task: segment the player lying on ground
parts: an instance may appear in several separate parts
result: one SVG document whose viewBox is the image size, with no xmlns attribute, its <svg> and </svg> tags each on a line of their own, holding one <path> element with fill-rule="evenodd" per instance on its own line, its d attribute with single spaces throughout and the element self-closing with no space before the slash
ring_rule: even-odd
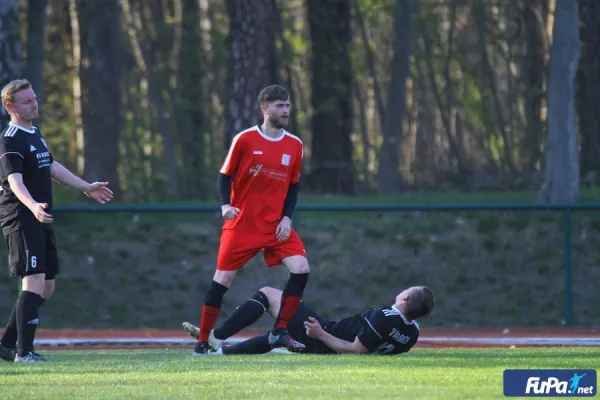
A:
<svg viewBox="0 0 600 400">
<path fill-rule="evenodd" d="M 417 342 L 419 335 L 419 326 L 416 320 L 430 314 L 436 304 L 432 290 L 425 286 L 414 286 L 403 291 L 395 298 L 395 304 L 390 307 L 368 309 L 358 314 L 336 321 L 327 320 L 319 316 L 315 310 L 301 302 L 297 311 L 288 323 L 288 332 L 292 338 L 306 345 L 305 353 L 314 354 L 351 353 L 361 354 L 365 353 L 393 355 L 408 352 Z M 281 291 L 270 287 L 263 287 L 251 298 L 239 306 L 235 311 L 211 336 L 211 348 L 220 349 L 224 341 L 214 337 L 229 338 L 255 322 L 267 311 L 274 317 L 278 315 L 280 307 Z M 268 332 L 237 344 L 222 347 L 222 352 L 227 355 L 248 354 L 261 354 L 269 352 L 272 348 L 268 343 Z M 185 321 L 182 326 L 192 337 L 197 338 L 200 329 Z"/>
</svg>

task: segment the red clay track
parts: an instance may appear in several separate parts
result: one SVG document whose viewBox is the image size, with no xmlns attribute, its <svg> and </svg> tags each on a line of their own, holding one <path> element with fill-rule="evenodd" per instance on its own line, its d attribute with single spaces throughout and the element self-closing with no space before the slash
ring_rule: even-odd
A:
<svg viewBox="0 0 600 400">
<path fill-rule="evenodd" d="M 467 347 L 471 348 L 490 347 L 525 347 L 538 346 L 547 347 L 556 345 L 540 343 L 534 344 L 523 344 L 519 341 L 525 338 L 546 339 L 544 338 L 587 339 L 592 338 L 600 340 L 600 329 L 561 328 L 426 328 L 416 347 Z M 105 339 L 167 339 L 171 338 L 184 339 L 190 339 L 182 329 L 160 330 L 156 329 L 126 330 L 99 330 L 83 329 L 79 330 L 65 329 L 58 330 L 40 329 L 37 335 L 37 339 Z M 117 344 L 79 345 L 71 346 L 64 345 L 51 348 L 70 349 L 129 349 L 152 348 L 186 348 L 191 346 L 180 343 L 134 344 Z M 515 343 L 506 343 L 492 344 L 475 342 L 484 338 L 514 339 Z M 241 332 L 237 337 L 247 337 L 263 331 L 250 330 Z M 44 345 L 38 345 L 39 348 L 50 348 Z"/>
</svg>

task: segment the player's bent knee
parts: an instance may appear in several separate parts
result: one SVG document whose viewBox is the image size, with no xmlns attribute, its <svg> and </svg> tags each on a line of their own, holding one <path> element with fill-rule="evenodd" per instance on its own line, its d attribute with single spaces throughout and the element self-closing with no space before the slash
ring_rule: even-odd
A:
<svg viewBox="0 0 600 400">
<path fill-rule="evenodd" d="M 236 276 L 237 272 L 238 271 L 232 271 L 216 270 L 213 280 L 218 283 L 229 288 L 233 282 Z"/>
<path fill-rule="evenodd" d="M 296 264 L 290 266 L 289 268 L 291 273 L 298 274 L 308 274 L 310 271 L 309 265 L 306 259 L 303 260 L 303 261 Z"/>
<path fill-rule="evenodd" d="M 282 293 L 282 291 L 272 287 L 266 286 L 258 290 L 261 292 L 271 301 L 272 299 L 276 299 L 278 301 L 280 300 Z"/>
<path fill-rule="evenodd" d="M 288 268 L 291 273 L 298 274 L 306 274 L 310 272 L 309 264 L 306 258 L 302 256 L 293 256 L 282 259 L 282 263 Z"/>
</svg>

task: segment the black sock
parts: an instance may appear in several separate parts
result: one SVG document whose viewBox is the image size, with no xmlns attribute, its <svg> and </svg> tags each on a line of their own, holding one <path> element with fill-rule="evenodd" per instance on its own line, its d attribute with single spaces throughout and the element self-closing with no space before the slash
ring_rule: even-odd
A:
<svg viewBox="0 0 600 400">
<path fill-rule="evenodd" d="M 272 348 L 269 343 L 268 338 L 268 333 L 263 335 L 254 337 L 245 341 L 230 346 L 226 346 L 222 347 L 222 352 L 226 355 L 249 354 L 262 354 L 270 352 Z"/>
<path fill-rule="evenodd" d="M 302 299 L 305 288 L 307 284 L 309 273 L 299 274 L 290 273 L 290 277 L 282 293 L 280 310 L 275 322 L 274 327 L 274 332 L 281 332 L 281 330 L 286 329 L 289 322 L 296 312 Z"/>
<path fill-rule="evenodd" d="M 12 310 L 10 315 L 1 340 L 0 342 L 5 348 L 12 349 L 16 348 L 17 338 L 17 308 L 18 300 L 14 306 Z M 40 297 L 40 306 L 44 303 L 46 299 Z"/>
<path fill-rule="evenodd" d="M 17 301 L 17 317 L 19 353 L 20 356 L 24 356 L 33 350 L 33 344 L 35 336 L 35 332 L 38 325 L 38 321 L 40 301 L 41 296 L 35 293 L 27 291 L 22 291 Z"/>
<path fill-rule="evenodd" d="M 232 315 L 227 318 L 220 327 L 214 330 L 214 336 L 218 339 L 224 340 L 232 336 L 242 330 L 242 329 L 251 325 L 261 318 L 264 313 L 268 310 L 269 304 L 268 299 L 264 293 L 259 290 L 252 298 L 244 302 L 236 309 Z"/>
<path fill-rule="evenodd" d="M 17 336 L 17 322 L 16 318 L 18 301 L 16 301 L 14 305 L 5 328 L 2 338 L 0 342 L 5 348 L 12 349 L 16 348 Z"/>
</svg>

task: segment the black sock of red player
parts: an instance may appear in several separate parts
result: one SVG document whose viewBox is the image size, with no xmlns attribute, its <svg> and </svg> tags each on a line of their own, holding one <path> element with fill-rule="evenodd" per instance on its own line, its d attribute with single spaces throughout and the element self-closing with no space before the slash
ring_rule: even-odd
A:
<svg viewBox="0 0 600 400">
<path fill-rule="evenodd" d="M 270 352 L 272 348 L 268 340 L 268 334 L 264 334 L 266 335 L 257 336 L 239 343 L 229 346 L 222 347 L 222 352 L 226 355 L 249 354 L 262 354 Z"/>
<path fill-rule="evenodd" d="M 226 319 L 220 327 L 214 330 L 214 335 L 216 339 L 224 340 L 234 335 L 259 320 L 268 309 L 269 303 L 267 296 L 259 290 L 253 297 L 244 302 L 235 310 L 233 314 Z"/>
<path fill-rule="evenodd" d="M 226 286 L 222 285 L 215 281 L 213 281 L 209 290 L 206 295 L 202 311 L 200 323 L 198 342 L 207 342 L 211 331 L 213 328 L 219 315 L 224 295 L 228 289 Z"/>
<path fill-rule="evenodd" d="M 281 300 L 281 304 L 279 313 L 275 322 L 274 328 L 275 330 L 282 329 L 287 329 L 288 322 L 293 316 L 299 307 L 308 279 L 308 273 L 302 274 L 298 274 L 290 273 L 290 277 L 284 289 Z"/>
<path fill-rule="evenodd" d="M 17 301 L 17 311 L 16 315 L 18 330 L 18 347 L 20 356 L 24 356 L 33 350 L 33 344 L 38 323 L 39 309 L 41 296 L 35 293 L 27 291 L 22 291 Z"/>
<path fill-rule="evenodd" d="M 6 348 L 11 349 L 16 348 L 17 338 L 17 307 L 18 301 L 16 301 L 10 315 L 3 334 L 2 339 L 0 339 L 0 344 Z M 40 306 L 44 303 L 45 299 L 40 296 Z"/>
</svg>

